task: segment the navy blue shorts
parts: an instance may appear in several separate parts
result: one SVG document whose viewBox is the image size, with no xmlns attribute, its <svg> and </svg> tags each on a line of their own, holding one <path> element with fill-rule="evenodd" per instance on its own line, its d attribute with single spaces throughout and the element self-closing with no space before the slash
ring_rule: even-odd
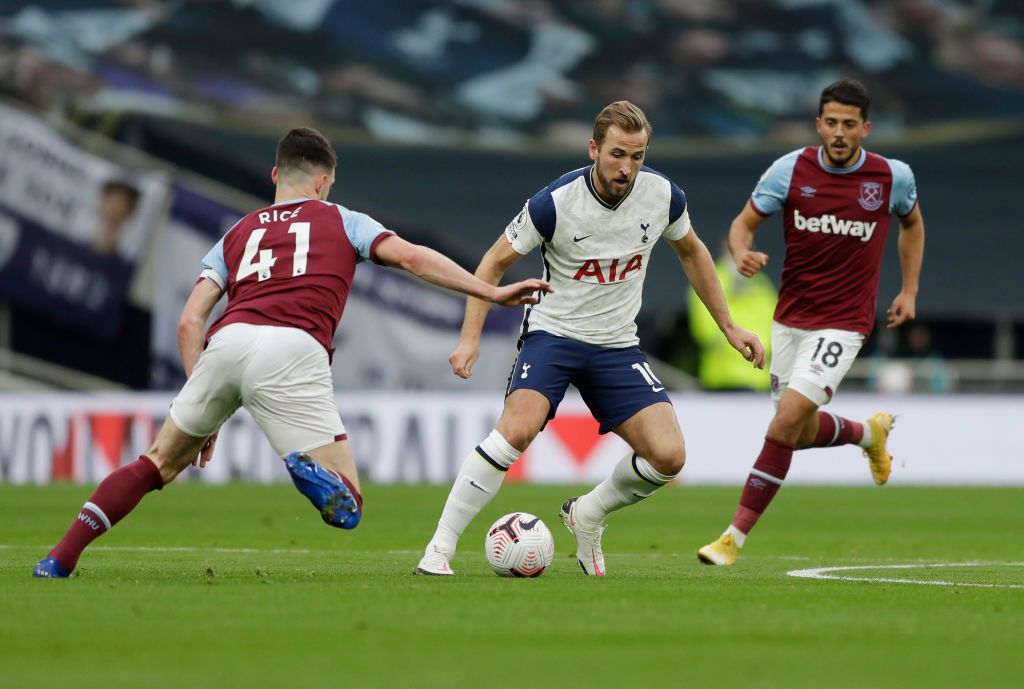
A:
<svg viewBox="0 0 1024 689">
<path fill-rule="evenodd" d="M 552 406 L 547 419 L 553 418 L 569 384 L 575 386 L 600 426 L 599 433 L 607 433 L 646 407 L 659 402 L 670 402 L 664 387 L 654 375 L 640 347 L 609 348 L 592 345 L 540 331 L 528 332 L 521 340 L 519 355 L 510 375 L 506 395 L 523 388 L 535 390 L 546 396 Z"/>
</svg>

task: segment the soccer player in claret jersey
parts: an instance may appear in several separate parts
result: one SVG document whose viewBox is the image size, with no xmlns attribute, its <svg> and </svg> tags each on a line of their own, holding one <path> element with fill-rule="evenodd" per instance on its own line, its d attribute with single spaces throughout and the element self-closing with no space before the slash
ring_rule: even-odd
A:
<svg viewBox="0 0 1024 689">
<path fill-rule="evenodd" d="M 507 471 L 555 413 L 569 383 L 576 386 L 604 432 L 615 431 L 633 450 L 619 461 L 609 477 L 588 494 L 569 499 L 561 506 L 560 517 L 576 538 L 578 563 L 586 575 L 606 574 L 601 539 L 607 514 L 648 497 L 679 474 L 685 459 L 683 438 L 669 398 L 639 347 L 634 320 L 640 308 L 643 282 L 654 243 L 663 236 L 677 255 L 690 282 L 732 346 L 756 366 L 763 367 L 765 350 L 756 336 L 732 323 L 710 253 L 691 227 L 685 194 L 671 180 L 643 165 L 652 128 L 643 112 L 630 102 L 619 101 L 605 107 L 596 119 L 588 150 L 593 164 L 563 175 L 531 198 L 481 260 L 476 275 L 494 285 L 512 264 L 540 245 L 545 274 L 556 291 L 525 311 L 518 357 L 511 372 L 502 414 L 493 431 L 465 459 L 445 505 L 436 531 L 415 571 L 422 574 L 452 575 L 451 561 L 463 530 L 499 490 Z M 479 354 L 479 340 L 488 305 L 473 297 L 468 300 L 460 341 L 450 358 L 454 373 L 467 379 Z"/>
<path fill-rule="evenodd" d="M 770 423 L 763 446 L 744 487 L 735 517 L 720 538 L 697 551 L 701 562 L 716 565 L 733 565 L 747 536 L 786 479 L 794 449 L 854 444 L 864 449 L 876 485 L 888 481 L 892 465 L 886 442 L 895 418 L 890 413 L 878 412 L 863 422 L 852 421 L 818 409 L 829 402 L 874 326 L 880 265 L 892 215 L 898 217 L 902 288 L 887 310 L 887 327 L 894 328 L 914 318 L 924 243 L 924 226 L 912 171 L 906 164 L 865 151 L 860 144 L 870 131 L 868 92 L 860 82 L 846 78 L 823 89 L 816 126 L 822 145 L 800 149 L 775 161 L 757 184 L 748 203 L 731 224 L 729 246 L 740 273 L 750 278 L 768 262 L 767 254 L 753 250 L 754 234 L 765 218 L 782 210 L 786 248 L 780 293 L 773 324 L 770 376 L 776 412 Z"/>
<path fill-rule="evenodd" d="M 187 381 L 170 408 L 169 416 L 147 454 L 105 477 L 77 515 L 64 537 L 34 569 L 34 577 L 65 578 L 74 570 L 84 548 L 133 510 L 146 493 L 163 488 L 191 463 L 203 467 L 211 458 L 218 428 L 241 406 L 245 406 L 284 462 L 298 490 L 317 508 L 326 524 L 351 530 L 361 521 L 362 504 L 355 464 L 335 402 L 330 367 L 333 336 L 342 315 L 357 264 L 367 259 L 412 273 L 432 283 L 506 306 L 532 304 L 551 287 L 543 280 L 529 280 L 502 287 L 483 282 L 432 249 L 406 242 L 366 215 L 327 201 L 338 158 L 328 141 L 314 129 L 292 129 L 279 142 L 271 176 L 276 186 L 274 205 L 253 212 L 241 219 L 204 258 L 204 268 L 183 310 L 177 332 Z M 203 336 L 207 319 L 225 291 L 228 295 L 227 308 Z"/>
</svg>

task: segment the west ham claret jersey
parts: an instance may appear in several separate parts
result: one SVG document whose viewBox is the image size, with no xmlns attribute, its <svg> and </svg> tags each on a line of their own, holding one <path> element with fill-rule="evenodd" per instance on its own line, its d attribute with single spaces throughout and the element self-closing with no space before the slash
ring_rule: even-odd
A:
<svg viewBox="0 0 1024 689">
<path fill-rule="evenodd" d="M 333 354 L 333 336 L 342 315 L 357 263 L 372 258 L 378 242 L 392 233 L 368 216 L 329 202 L 296 198 L 250 213 L 233 226 L 203 260 L 205 269 L 201 275 L 219 285 L 228 295 L 227 308 L 208 330 L 207 338 L 226 325 L 237 322 L 298 328 L 307 332 Z"/>
<path fill-rule="evenodd" d="M 782 211 L 786 248 L 779 299 L 774 320 L 788 326 L 811 330 L 834 328 L 869 334 L 874 326 L 876 301 L 881 261 L 893 214 L 902 217 L 913 211 L 918 199 L 912 170 L 904 163 L 861 150 L 860 159 L 849 168 L 833 168 L 827 165 L 820 147 L 808 147 L 790 153 L 775 161 L 758 183 L 750 199 L 752 209 L 763 217 Z"/>
</svg>

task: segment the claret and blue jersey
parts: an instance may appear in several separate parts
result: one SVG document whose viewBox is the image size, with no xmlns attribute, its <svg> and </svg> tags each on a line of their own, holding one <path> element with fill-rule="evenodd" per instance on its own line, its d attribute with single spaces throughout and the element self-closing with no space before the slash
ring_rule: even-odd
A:
<svg viewBox="0 0 1024 689">
<path fill-rule="evenodd" d="M 229 294 L 227 308 L 208 330 L 207 338 L 226 325 L 237 322 L 298 328 L 312 335 L 329 353 L 333 353 L 332 340 L 346 303 L 357 263 L 374 257 L 375 248 L 382 239 L 393 234 L 369 216 L 329 202 L 302 198 L 282 202 L 250 213 L 233 226 L 204 258 L 202 276 L 216 283 Z"/>
<path fill-rule="evenodd" d="M 752 210 L 765 217 L 782 210 L 786 249 L 779 300 L 774 319 L 785 325 L 810 330 L 833 328 L 869 334 L 875 322 L 875 307 L 881 262 L 892 215 L 903 217 L 915 210 L 917 195 L 913 173 L 905 163 L 861 150 L 859 161 L 847 168 L 831 168 L 824 159 L 821 147 L 808 147 L 790 153 L 776 160 L 759 181 L 750 199 Z"/>
</svg>

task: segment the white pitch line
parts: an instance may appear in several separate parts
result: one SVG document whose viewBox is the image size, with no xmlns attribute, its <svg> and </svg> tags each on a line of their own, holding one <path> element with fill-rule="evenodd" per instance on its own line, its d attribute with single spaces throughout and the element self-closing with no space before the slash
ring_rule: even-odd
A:
<svg viewBox="0 0 1024 689">
<path fill-rule="evenodd" d="M 142 552 L 200 552 L 235 553 L 249 554 L 255 553 L 294 554 L 308 554 L 313 551 L 306 549 L 268 549 L 246 548 L 202 547 L 190 547 L 186 546 L 174 547 L 127 546 L 90 546 L 89 551 L 119 551 Z M 0 544 L 0 549 L 17 549 L 46 550 L 52 546 L 40 545 L 22 545 Z"/>
<path fill-rule="evenodd" d="M 832 580 L 872 582 L 941 586 L 953 586 L 983 588 L 1005 588 L 1024 589 L 1024 584 L 1006 584 L 961 582 L 938 580 L 925 580 L 885 577 L 836 576 L 831 573 L 864 570 L 916 569 L 990 566 L 1024 566 L 1024 562 L 962 562 L 958 563 L 927 563 L 825 567 L 788 571 L 787 576 L 823 580 Z"/>
</svg>

